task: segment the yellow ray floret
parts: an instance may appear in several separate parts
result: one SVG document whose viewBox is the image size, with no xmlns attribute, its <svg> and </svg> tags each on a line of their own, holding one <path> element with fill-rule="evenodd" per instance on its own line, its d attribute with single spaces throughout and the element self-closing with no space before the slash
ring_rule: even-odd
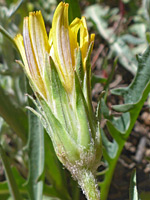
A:
<svg viewBox="0 0 150 200">
<path fill-rule="evenodd" d="M 80 29 L 80 46 L 82 55 L 82 59 L 84 68 L 85 68 L 86 60 L 87 53 L 89 45 L 89 33 L 88 33 L 86 21 L 84 15 L 81 20 L 82 21 L 82 25 Z"/>
<path fill-rule="evenodd" d="M 73 68 L 75 68 L 76 64 L 76 58 L 75 60 L 76 56 L 76 51 L 77 51 L 79 46 L 78 43 L 77 36 L 79 29 L 81 25 L 81 20 L 79 18 L 75 18 L 72 22 L 69 27 L 69 31 L 70 43 L 71 52 L 72 60 Z"/>
<path fill-rule="evenodd" d="M 54 52 L 55 59 L 53 60 L 57 60 L 59 66 L 58 67 L 58 72 L 62 72 L 61 73 L 63 77 L 62 81 L 64 82 L 64 85 L 68 92 L 72 91 L 73 81 L 74 73 L 73 64 L 70 43 L 69 31 L 68 20 L 68 4 L 61 2 L 56 9 L 56 10 L 54 14 L 52 25 L 52 37 Z"/>
<path fill-rule="evenodd" d="M 20 53 L 23 61 L 24 63 L 25 70 L 29 77 L 31 77 L 28 65 L 26 57 L 24 45 L 23 40 L 23 36 L 21 34 L 17 34 L 14 39 Z"/>
<path fill-rule="evenodd" d="M 36 11 L 38 12 L 30 12 L 29 17 L 29 32 L 30 38 L 32 45 L 32 46 L 36 59 L 39 69 L 39 70 L 42 75 L 45 62 L 45 52 L 49 53 L 50 47 L 48 42 L 48 38 L 47 35 L 43 18 L 41 14 L 41 11 Z"/>
<path fill-rule="evenodd" d="M 76 55 L 80 47 L 81 51 L 83 66 L 86 70 L 86 63 L 89 47 L 94 44 L 94 33 L 89 38 L 85 17 L 79 18 L 74 19 L 72 23 L 69 26 L 68 17 L 68 4 L 61 2 L 56 9 L 54 14 L 52 23 L 52 27 L 49 34 L 49 38 L 48 38 L 44 22 L 41 11 L 34 12 L 30 12 L 28 17 L 24 18 L 23 32 L 23 36 L 18 34 L 14 39 L 22 57 L 25 66 L 25 70 L 28 75 L 32 80 L 42 95 L 47 99 L 47 93 L 45 87 L 44 78 L 45 56 L 47 54 L 52 57 L 63 85 L 67 92 L 71 93 L 74 86 L 74 70 L 76 70 Z M 78 43 L 78 34 L 80 28 L 80 40 Z"/>
</svg>

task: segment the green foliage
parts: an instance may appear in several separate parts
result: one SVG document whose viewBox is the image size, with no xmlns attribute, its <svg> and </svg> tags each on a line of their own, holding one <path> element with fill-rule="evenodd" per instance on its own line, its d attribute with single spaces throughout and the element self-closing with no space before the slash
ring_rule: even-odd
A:
<svg viewBox="0 0 150 200">
<path fill-rule="evenodd" d="M 132 129 L 135 122 L 144 103 L 148 96 L 150 89 L 150 72 L 149 68 L 150 64 L 150 47 L 148 47 L 144 54 L 138 57 L 138 64 L 139 62 L 137 74 L 132 82 L 128 87 L 124 88 L 113 89 L 111 92 L 116 95 L 120 95 L 124 97 L 124 104 L 120 105 L 117 105 L 113 106 L 113 109 L 119 112 L 124 112 L 121 116 L 117 118 L 109 115 L 108 113 L 108 109 L 106 106 L 104 100 L 101 109 L 103 110 L 101 111 L 106 119 L 108 119 L 107 122 L 107 127 L 113 139 L 112 143 L 107 139 L 103 131 L 102 133 L 102 137 L 104 146 L 103 155 L 106 161 L 107 161 L 108 169 L 105 173 L 104 182 L 100 183 L 101 189 L 101 196 L 103 200 L 107 199 L 108 191 L 116 164 L 121 152 L 124 145 Z"/>
<path fill-rule="evenodd" d="M 16 133 L 22 140 L 24 143 L 25 144 L 27 140 L 26 141 L 27 133 L 27 117 L 25 113 L 19 108 L 14 106 L 14 105 L 11 100 L 10 96 L 6 94 L 5 93 L 4 88 L 3 90 L 0 86 L 1 99 L 0 97 L 0 114 L 4 119 L 12 128 Z"/>
<path fill-rule="evenodd" d="M 24 183 L 25 183 L 25 179 L 21 176 L 16 168 L 12 167 L 11 169 L 11 173 L 14 178 L 15 176 L 15 180 L 18 188 L 23 197 L 26 198 L 28 197 L 27 190 L 27 188 Z M 0 195 L 1 199 L 3 199 L 4 200 L 9 198 L 10 194 L 10 192 L 7 181 L 4 181 L 0 183 Z M 8 160 L 8 157 L 7 158 Z"/>
<path fill-rule="evenodd" d="M 14 200 L 22 200 L 22 198 L 19 192 L 15 179 L 11 170 L 9 162 L 7 158 L 6 154 L 3 149 L 1 145 L 0 147 L 0 153 L 1 157 L 5 170 L 7 181 L 9 189 L 9 190 Z"/>
<path fill-rule="evenodd" d="M 44 173 L 43 175 L 44 169 L 44 130 L 39 119 L 33 113 L 29 112 L 29 142 L 28 146 L 29 162 L 29 169 L 28 184 L 30 199 L 37 200 L 38 200 L 42 199 L 43 191 L 43 183 Z M 40 180 L 39 179 L 40 176 L 42 176 Z"/>
</svg>

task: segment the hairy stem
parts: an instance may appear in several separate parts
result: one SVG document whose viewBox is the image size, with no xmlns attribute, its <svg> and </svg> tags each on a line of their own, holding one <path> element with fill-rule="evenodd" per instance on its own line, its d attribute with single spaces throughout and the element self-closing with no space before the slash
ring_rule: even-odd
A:
<svg viewBox="0 0 150 200">
<path fill-rule="evenodd" d="M 81 187 L 83 191 L 83 192 L 87 198 L 89 200 L 100 200 L 100 192 L 99 192 L 97 184 L 94 176 L 91 171 L 89 171 L 85 169 L 83 171 L 82 169 L 80 176 L 78 180 L 79 184 Z"/>
</svg>

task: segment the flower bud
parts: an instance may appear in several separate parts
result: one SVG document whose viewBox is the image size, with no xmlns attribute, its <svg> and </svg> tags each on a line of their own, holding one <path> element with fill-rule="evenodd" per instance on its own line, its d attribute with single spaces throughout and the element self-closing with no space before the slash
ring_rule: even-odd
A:
<svg viewBox="0 0 150 200">
<path fill-rule="evenodd" d="M 19 34 L 14 38 L 24 63 L 24 70 L 28 77 L 32 88 L 36 95 L 39 106 L 40 115 L 31 109 L 34 113 L 38 115 L 51 138 L 57 155 L 59 159 L 63 164 L 71 173 L 75 179 L 77 179 L 82 188 L 86 190 L 85 184 L 89 185 L 88 181 L 91 181 L 91 178 L 100 164 L 102 150 L 101 149 L 101 140 L 99 122 L 93 111 L 91 97 L 91 79 L 90 56 L 93 47 L 94 39 L 94 33 L 90 37 L 88 32 L 85 17 L 77 18 L 69 25 L 68 20 L 68 4 L 61 2 L 56 9 L 52 22 L 52 26 L 48 39 L 43 19 L 40 11 L 36 12 L 32 12 L 24 19 L 23 36 Z M 87 180 L 82 181 L 82 177 L 86 178 L 88 174 L 90 174 Z M 78 40 L 78 33 L 80 29 L 80 43 Z M 99 194 L 93 197 L 95 200 L 99 198 Z M 86 193 L 88 198 L 92 199 L 89 194 Z"/>
</svg>

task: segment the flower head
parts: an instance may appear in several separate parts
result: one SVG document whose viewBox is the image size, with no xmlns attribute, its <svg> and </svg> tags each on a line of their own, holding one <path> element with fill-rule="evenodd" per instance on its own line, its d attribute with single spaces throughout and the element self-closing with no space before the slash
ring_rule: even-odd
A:
<svg viewBox="0 0 150 200">
<path fill-rule="evenodd" d="M 31 78 L 34 85 L 39 92 L 46 98 L 48 99 L 46 89 L 44 85 L 44 77 L 43 73 L 45 66 L 45 55 L 48 54 L 52 58 L 54 62 L 60 77 L 61 81 L 68 93 L 71 93 L 74 86 L 74 71 L 76 70 L 77 60 L 77 53 L 80 47 L 81 52 L 83 65 L 85 70 L 86 66 L 86 62 L 87 56 L 89 49 L 90 44 L 94 42 L 94 35 L 93 33 L 89 39 L 89 35 L 86 24 L 85 17 L 80 18 L 82 19 L 76 18 L 69 26 L 68 17 L 68 4 L 61 2 L 56 9 L 53 19 L 52 23 L 52 27 L 48 38 L 42 15 L 40 11 L 30 13 L 29 16 L 24 19 L 23 32 L 23 37 L 19 34 L 15 37 L 15 41 L 22 57 L 27 75 Z M 80 44 L 77 38 L 79 29 L 80 29 Z"/>
<path fill-rule="evenodd" d="M 51 138 L 54 148 L 59 159 L 70 171 L 75 179 L 77 179 L 82 188 L 86 185 L 92 184 L 93 189 L 98 193 L 92 198 L 95 200 L 100 198 L 95 185 L 94 174 L 100 163 L 101 153 L 101 140 L 99 122 L 95 115 L 92 107 L 90 82 L 91 82 L 90 54 L 93 47 L 94 39 L 94 34 L 89 35 L 87 28 L 85 17 L 74 19 L 72 23 L 69 26 L 68 19 L 68 4 L 61 2 L 56 9 L 53 17 L 52 26 L 48 38 L 42 15 L 40 11 L 30 13 L 29 16 L 24 19 L 23 30 L 23 37 L 20 33 L 14 39 L 19 50 L 24 64 L 23 68 L 29 79 L 32 88 L 37 98 L 37 107 L 40 103 L 39 109 L 39 113 L 30 108 L 40 119 Z M 89 177 L 86 181 L 87 175 Z"/>
</svg>

